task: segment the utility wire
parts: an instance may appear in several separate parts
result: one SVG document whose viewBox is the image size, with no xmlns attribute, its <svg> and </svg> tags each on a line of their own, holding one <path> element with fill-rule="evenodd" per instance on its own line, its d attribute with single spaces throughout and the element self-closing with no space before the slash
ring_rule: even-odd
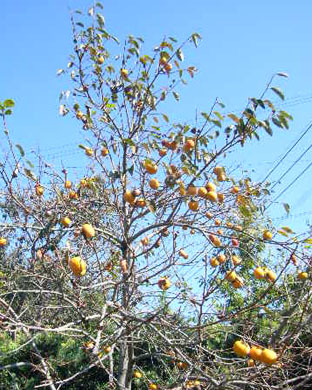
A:
<svg viewBox="0 0 312 390">
<path fill-rule="evenodd" d="M 280 107 L 285 106 L 294 106 L 304 104 L 310 102 L 312 99 L 312 94 L 308 94 L 306 95 L 299 95 L 288 98 L 281 102 L 277 101 L 277 100 L 272 102 L 275 104 L 280 103 L 276 106 Z M 45 148 L 40 148 L 40 153 L 45 153 L 50 151 L 59 150 L 73 146 L 75 146 L 78 144 L 75 142 L 71 142 L 66 144 L 58 146 L 52 146 Z M 238 112 L 240 112 L 244 109 L 235 109 L 225 113 L 223 114 L 226 115 L 229 113 Z M 37 150 L 37 147 L 32 148 Z"/>
<path fill-rule="evenodd" d="M 291 214 L 281 217 L 276 217 L 271 219 L 275 221 L 282 220 L 297 218 L 302 217 L 307 215 L 311 215 L 312 213 L 312 211 L 307 211 L 309 212 L 304 212 L 296 214 Z"/>
<path fill-rule="evenodd" d="M 310 122 L 308 126 L 297 140 L 293 146 L 289 149 L 286 152 L 283 156 L 274 166 L 268 173 L 262 181 L 261 184 L 263 184 L 268 178 L 278 167 L 284 160 L 288 155 L 295 147 L 308 132 L 312 127 L 312 122 Z"/>
<path fill-rule="evenodd" d="M 305 149 L 305 150 L 293 163 L 282 175 L 275 183 L 275 184 L 270 187 L 270 191 L 271 190 L 277 185 L 280 184 L 281 181 L 290 171 L 301 159 L 312 147 L 312 143 L 311 143 L 308 148 Z"/>
<path fill-rule="evenodd" d="M 277 197 L 272 201 L 271 202 L 265 209 L 265 211 L 275 202 L 293 185 L 312 165 L 312 162 L 310 162 L 306 168 L 298 175 L 296 177 L 283 191 L 279 193 Z"/>
</svg>

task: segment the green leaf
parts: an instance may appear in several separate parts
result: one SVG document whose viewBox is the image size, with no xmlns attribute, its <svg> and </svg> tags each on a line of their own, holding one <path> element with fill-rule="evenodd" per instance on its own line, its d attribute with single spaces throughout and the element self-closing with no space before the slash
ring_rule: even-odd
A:
<svg viewBox="0 0 312 390">
<path fill-rule="evenodd" d="M 250 118 L 254 117 L 254 111 L 252 109 L 248 108 L 244 110 L 243 115 L 244 115 L 248 118 Z"/>
<path fill-rule="evenodd" d="M 258 122 L 258 126 L 262 127 L 267 128 L 268 126 L 267 122 L 260 120 Z"/>
<path fill-rule="evenodd" d="M 107 72 L 111 74 L 111 73 L 115 72 L 115 70 L 113 66 L 111 65 L 109 65 L 105 68 Z"/>
<path fill-rule="evenodd" d="M 98 13 L 97 12 L 96 19 L 97 17 L 97 21 L 100 27 L 103 28 L 105 23 L 105 20 L 102 14 Z"/>
<path fill-rule="evenodd" d="M 118 45 L 120 42 L 118 38 L 112 35 L 109 36 L 109 37 L 114 40 Z"/>
<path fill-rule="evenodd" d="M 287 214 L 289 214 L 290 208 L 290 207 L 288 203 L 283 203 L 283 206 Z"/>
<path fill-rule="evenodd" d="M 201 36 L 197 33 L 193 33 L 191 36 L 191 38 L 196 48 L 198 47 L 198 39 L 201 39 Z"/>
<path fill-rule="evenodd" d="M 144 64 L 144 65 L 148 62 L 152 63 L 153 61 L 151 57 L 147 55 L 144 55 L 140 57 L 140 62 Z"/>
<path fill-rule="evenodd" d="M 201 112 L 201 115 L 208 121 L 210 121 L 210 117 L 208 113 L 204 112 Z"/>
<path fill-rule="evenodd" d="M 239 209 L 242 215 L 246 217 L 250 217 L 252 215 L 248 208 L 244 206 L 239 206 Z"/>
<path fill-rule="evenodd" d="M 64 73 L 64 70 L 63 69 L 59 69 L 57 72 L 57 76 L 62 75 L 60 74 Z"/>
<path fill-rule="evenodd" d="M 265 109 L 265 105 L 263 101 L 261 99 L 257 99 L 256 101 L 258 105 L 260 105 L 261 108 Z"/>
<path fill-rule="evenodd" d="M 34 167 L 34 165 L 28 160 L 26 160 L 26 164 L 27 163 L 29 167 L 33 169 Z"/>
<path fill-rule="evenodd" d="M 135 47 L 131 47 L 133 48 L 128 49 L 128 52 L 132 54 L 132 55 L 135 54 L 138 58 L 139 56 L 139 50 Z"/>
<path fill-rule="evenodd" d="M 170 56 L 170 54 L 166 51 L 161 51 L 160 53 L 160 57 L 163 57 L 167 60 L 169 60 Z"/>
<path fill-rule="evenodd" d="M 271 137 L 273 135 L 273 131 L 272 131 L 271 127 L 264 127 L 264 128 L 268 135 L 269 134 Z"/>
<path fill-rule="evenodd" d="M 279 87 L 271 87 L 270 89 L 277 95 L 281 98 L 280 99 L 284 100 L 284 95 L 282 91 Z"/>
<path fill-rule="evenodd" d="M 220 128 L 222 127 L 222 125 L 220 121 L 216 120 L 214 120 L 210 121 Z"/>
<path fill-rule="evenodd" d="M 168 123 L 169 123 L 169 119 L 167 115 L 166 114 L 162 114 L 163 119 Z"/>
<path fill-rule="evenodd" d="M 11 115 L 12 114 L 12 110 L 11 109 L 7 109 L 4 113 L 6 115 Z"/>
<path fill-rule="evenodd" d="M 178 102 L 179 100 L 179 94 L 177 92 L 173 91 L 173 95 Z"/>
<path fill-rule="evenodd" d="M 283 127 L 286 127 L 284 128 L 289 129 L 288 121 L 287 120 L 284 116 L 280 115 L 278 117 Z"/>
<path fill-rule="evenodd" d="M 163 41 L 164 42 L 161 42 L 160 46 L 161 48 L 168 47 L 172 52 L 173 48 L 172 44 L 167 42 L 168 41 Z"/>
<path fill-rule="evenodd" d="M 274 117 L 272 117 L 272 122 L 278 127 L 283 128 L 283 124 L 278 119 Z"/>
<path fill-rule="evenodd" d="M 285 231 L 281 230 L 278 230 L 278 233 L 286 237 L 288 237 L 288 235 Z"/>
<path fill-rule="evenodd" d="M 16 146 L 20 153 L 23 158 L 25 155 L 25 153 L 22 147 L 20 146 L 22 145 L 16 144 Z"/>
<path fill-rule="evenodd" d="M 131 146 L 135 146 L 135 144 L 132 139 L 128 138 L 124 138 L 122 139 L 123 143 L 127 144 Z"/>
<path fill-rule="evenodd" d="M 288 233 L 293 234 L 294 234 L 293 230 L 287 226 L 283 226 L 283 227 L 280 228 Z"/>
<path fill-rule="evenodd" d="M 3 102 L 3 107 L 6 108 L 13 107 L 15 106 L 15 102 L 11 99 L 8 99 Z"/>
<path fill-rule="evenodd" d="M 24 171 L 27 177 L 28 177 L 34 181 L 37 181 L 37 179 L 35 175 L 30 169 L 24 168 Z"/>
<path fill-rule="evenodd" d="M 181 49 L 178 49 L 176 53 L 177 57 L 181 62 L 184 61 L 184 55 Z"/>
<path fill-rule="evenodd" d="M 282 72 L 278 72 L 276 75 L 287 78 L 289 77 L 287 73 Z"/>
<path fill-rule="evenodd" d="M 288 119 L 293 120 L 292 114 L 291 116 L 288 112 L 282 110 L 278 113 L 280 114 L 281 117 L 281 115 Z"/>
<path fill-rule="evenodd" d="M 249 119 L 249 123 L 253 126 L 257 126 L 258 124 L 258 119 L 257 121 L 256 117 L 252 117 Z"/>
<path fill-rule="evenodd" d="M 129 43 L 133 45 L 138 49 L 139 49 L 139 44 L 137 40 L 136 39 L 135 40 L 133 36 L 129 36 Z"/>
<path fill-rule="evenodd" d="M 304 242 L 310 244 L 312 244 L 312 239 L 310 238 L 306 239 L 305 238 Z"/>
<path fill-rule="evenodd" d="M 215 111 L 213 113 L 222 121 L 224 118 L 219 112 Z"/>
</svg>

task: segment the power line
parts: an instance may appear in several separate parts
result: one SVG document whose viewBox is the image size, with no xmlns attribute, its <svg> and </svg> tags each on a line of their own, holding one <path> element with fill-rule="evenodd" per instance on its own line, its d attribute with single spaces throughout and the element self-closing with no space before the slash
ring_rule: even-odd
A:
<svg viewBox="0 0 312 390">
<path fill-rule="evenodd" d="M 274 166 L 268 173 L 262 181 L 261 184 L 267 180 L 269 176 L 273 173 L 284 160 L 288 155 L 296 146 L 301 140 L 308 132 L 312 127 L 312 122 L 310 122 L 308 126 L 297 140 L 293 146 L 289 149 L 286 152 L 283 156 Z"/>
<path fill-rule="evenodd" d="M 39 150 L 42 154 L 43 153 L 55 150 L 59 150 L 64 149 L 70 147 L 77 146 L 77 144 L 76 142 L 73 142 L 65 144 L 58 146 L 53 146 L 46 148 L 39 148 Z M 37 149 L 35 147 L 31 149 Z M 77 142 L 79 142 L 78 140 Z"/>
<path fill-rule="evenodd" d="M 286 100 L 282 103 L 281 102 L 280 106 L 287 106 L 292 107 L 301 104 L 309 103 L 312 99 L 312 96 L 310 95 L 306 95 L 308 96 L 298 96 L 297 98 L 293 98 Z"/>
<path fill-rule="evenodd" d="M 304 212 L 296 214 L 289 214 L 285 216 L 281 217 L 277 217 L 271 219 L 275 221 L 282 220 L 297 218 L 302 217 L 307 215 L 311 215 L 312 213 L 312 211 L 307 211 L 309 212 Z"/>
<path fill-rule="evenodd" d="M 305 150 L 294 162 L 282 175 L 275 183 L 271 188 L 270 186 L 271 191 L 276 185 L 278 185 L 280 182 L 290 171 L 301 159 L 312 147 L 312 143 L 311 143 L 308 148 L 305 149 Z"/>
<path fill-rule="evenodd" d="M 312 165 L 312 162 L 310 162 L 306 168 L 298 175 L 296 177 L 283 191 L 279 193 L 277 197 L 272 201 L 271 202 L 265 209 L 266 210 L 275 202 L 293 185 Z"/>
<path fill-rule="evenodd" d="M 309 102 L 312 101 L 312 97 L 311 93 L 306 95 L 299 95 L 291 97 L 281 102 L 277 105 L 278 107 L 287 106 L 294 106 L 304 104 Z M 45 153 L 49 151 L 59 150 L 77 145 L 78 141 L 77 142 L 73 142 L 58 146 L 53 146 L 46 148 L 41 148 L 38 150 L 42 153 Z M 238 112 L 240 112 L 244 109 L 235 109 L 223 114 L 226 115 L 229 113 Z M 276 101 L 273 101 L 273 103 L 278 103 L 277 99 Z M 32 149 L 37 149 L 37 147 L 32 147 L 34 148 L 29 148 Z"/>
</svg>

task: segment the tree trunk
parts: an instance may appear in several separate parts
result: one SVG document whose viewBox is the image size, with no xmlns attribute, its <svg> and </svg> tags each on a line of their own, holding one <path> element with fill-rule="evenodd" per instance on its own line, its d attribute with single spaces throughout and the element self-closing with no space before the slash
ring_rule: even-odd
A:
<svg viewBox="0 0 312 390">
<path fill-rule="evenodd" d="M 132 379 L 133 353 L 131 342 L 132 337 L 131 336 L 129 327 L 125 323 L 125 328 L 122 335 L 121 334 L 120 349 L 119 364 L 118 371 L 117 386 L 118 390 L 131 390 Z M 124 273 L 123 277 L 122 296 L 122 304 L 123 308 L 127 311 L 128 310 L 130 295 L 129 286 L 129 282 L 128 273 Z M 130 263 L 130 253 L 127 245 L 126 244 L 122 250 L 122 254 L 123 258 L 127 261 L 128 271 L 129 273 Z M 124 320 L 127 321 L 127 319 Z"/>
<path fill-rule="evenodd" d="M 127 336 L 125 335 L 120 345 L 120 353 L 119 362 L 118 377 L 117 386 L 118 390 L 131 390 L 131 370 L 132 372 L 131 365 L 131 361 L 132 361 L 130 353 L 130 348 L 127 341 Z"/>
</svg>

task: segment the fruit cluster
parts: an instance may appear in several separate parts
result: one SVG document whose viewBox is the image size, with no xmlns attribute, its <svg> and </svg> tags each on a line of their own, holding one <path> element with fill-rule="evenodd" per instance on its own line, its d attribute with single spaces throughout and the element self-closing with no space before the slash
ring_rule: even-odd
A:
<svg viewBox="0 0 312 390">
<path fill-rule="evenodd" d="M 278 356 L 274 350 L 265 348 L 261 348 L 257 346 L 253 345 L 255 346 L 250 347 L 249 344 L 241 340 L 238 340 L 234 343 L 233 348 L 234 351 L 238 356 L 243 357 L 249 356 L 250 359 L 254 361 L 258 361 L 264 363 L 268 365 L 271 365 L 277 362 Z M 249 366 L 250 366 L 254 365 L 249 360 Z"/>
</svg>

